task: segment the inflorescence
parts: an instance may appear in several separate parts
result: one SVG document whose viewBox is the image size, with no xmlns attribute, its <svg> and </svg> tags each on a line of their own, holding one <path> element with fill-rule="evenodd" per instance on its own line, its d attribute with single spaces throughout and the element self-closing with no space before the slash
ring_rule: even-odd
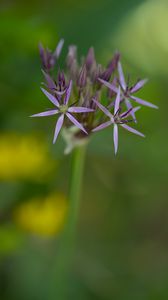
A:
<svg viewBox="0 0 168 300">
<path fill-rule="evenodd" d="M 144 135 L 135 129 L 129 126 L 128 123 L 132 122 L 137 123 L 135 112 L 140 109 L 140 106 L 133 107 L 133 103 L 154 108 L 159 108 L 155 105 L 133 95 L 142 88 L 148 79 L 139 80 L 133 85 L 129 85 L 129 80 L 126 82 L 120 60 L 120 55 L 118 52 L 114 54 L 113 58 L 105 68 L 95 60 L 94 48 L 90 48 L 86 57 L 81 59 L 80 64 L 77 58 L 77 47 L 74 45 L 70 45 L 66 59 L 66 70 L 64 73 L 58 66 L 56 77 L 54 77 L 53 73 L 55 65 L 58 65 L 58 60 L 61 53 L 64 42 L 65 41 L 61 40 L 53 53 L 50 50 L 46 49 L 40 44 L 39 48 L 42 65 L 42 70 L 45 80 L 44 86 L 41 90 L 54 106 L 54 108 L 50 110 L 32 115 L 32 117 L 38 117 L 58 115 L 54 136 L 53 143 L 57 140 L 58 135 L 62 127 L 70 130 L 74 126 L 76 130 L 72 131 L 74 140 L 81 140 L 85 139 L 92 133 L 103 129 L 109 126 L 113 126 L 113 130 L 114 150 L 116 155 L 118 147 L 118 125 L 129 131 L 137 135 L 144 137 Z"/>
</svg>

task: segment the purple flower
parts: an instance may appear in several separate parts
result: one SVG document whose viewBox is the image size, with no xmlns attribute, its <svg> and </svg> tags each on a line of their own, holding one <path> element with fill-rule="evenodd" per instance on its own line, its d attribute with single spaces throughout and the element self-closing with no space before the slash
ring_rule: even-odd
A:
<svg viewBox="0 0 168 300">
<path fill-rule="evenodd" d="M 46 50 L 40 42 L 39 46 L 40 56 L 41 57 L 42 65 L 45 71 L 48 72 L 53 68 L 56 62 L 60 55 L 64 42 L 64 41 L 65 40 L 61 39 L 56 48 L 54 52 L 52 53 L 47 47 Z"/>
<path fill-rule="evenodd" d="M 129 99 L 130 99 L 141 105 L 142 105 L 158 109 L 158 106 L 155 105 L 151 103 L 140 98 L 134 96 L 133 94 L 140 90 L 145 84 L 147 81 L 147 79 L 144 79 L 139 81 L 133 86 L 129 87 L 129 86 L 126 82 L 122 67 L 120 62 L 118 62 L 119 83 L 120 84 L 122 93 L 121 94 L 121 99 L 122 101 L 125 100 L 126 105 L 128 109 L 132 108 L 132 105 Z M 116 95 L 118 91 L 118 87 L 113 83 L 110 83 L 107 81 L 103 79 L 99 78 L 99 81 L 102 83 L 112 91 L 116 93 Z M 133 109 L 131 113 L 131 114 L 136 121 Z"/>
<path fill-rule="evenodd" d="M 65 40 L 61 39 L 56 48 L 53 52 L 40 45 L 40 54 L 42 62 L 42 71 L 45 79 L 43 85 L 42 91 L 53 104 L 54 108 L 50 110 L 33 115 L 32 117 L 41 117 L 45 116 L 58 115 L 53 142 L 55 142 L 62 127 L 66 128 L 65 129 L 62 136 L 67 144 L 67 149 L 72 149 L 78 145 L 87 141 L 86 137 L 92 132 L 100 130 L 113 124 L 113 134 L 115 153 L 117 153 L 118 145 L 118 125 L 133 133 L 144 137 L 144 135 L 127 124 L 132 121 L 136 122 L 135 112 L 141 107 L 133 107 L 131 102 L 133 101 L 142 105 L 157 108 L 157 106 L 133 95 L 144 86 L 147 81 L 146 79 L 140 80 L 132 86 L 126 81 L 120 61 L 120 53 L 116 52 L 105 67 L 96 60 L 95 52 L 93 47 L 90 47 L 85 57 L 78 59 L 77 50 L 77 45 L 69 45 L 64 65 L 66 69 L 62 70 L 59 65 L 52 73 L 54 67 L 58 60 Z M 105 96 L 107 105 L 106 107 L 101 104 Z M 104 90 L 104 85 L 108 88 L 105 95 Z M 122 112 L 122 108 L 126 105 L 126 111 Z M 99 107 L 99 114 L 97 112 Z"/>
<path fill-rule="evenodd" d="M 131 112 L 135 113 L 140 107 L 131 108 L 126 111 L 127 112 L 120 113 L 121 110 L 120 105 L 121 96 L 120 95 L 120 88 L 119 86 L 117 93 L 117 95 L 115 101 L 114 110 L 114 114 L 113 114 L 105 107 L 101 104 L 95 99 L 93 99 L 93 100 L 99 108 L 99 109 L 103 111 L 104 113 L 110 120 L 106 122 L 101 124 L 92 130 L 93 132 L 101 130 L 111 125 L 113 125 L 113 137 L 115 154 L 117 153 L 118 147 L 118 125 L 131 132 L 140 136 L 144 137 L 144 135 L 138 131 L 131 127 L 126 124 L 127 123 L 131 120 L 129 120 L 125 119 L 131 114 Z"/>
<path fill-rule="evenodd" d="M 71 114 L 74 113 L 86 113 L 93 112 L 94 110 L 90 108 L 77 106 L 68 106 L 72 88 L 72 80 L 70 80 L 70 82 L 65 94 L 65 96 L 63 102 L 61 105 L 57 97 L 49 92 L 42 88 L 43 93 L 44 93 L 49 100 L 53 103 L 56 108 L 57 109 L 54 109 L 39 113 L 33 115 L 30 117 L 40 117 L 49 116 L 53 115 L 60 114 L 56 124 L 53 142 L 54 144 L 63 125 L 65 117 L 66 116 L 72 123 L 86 134 L 87 134 L 87 132 L 81 123 L 79 123 L 77 119 Z"/>
</svg>

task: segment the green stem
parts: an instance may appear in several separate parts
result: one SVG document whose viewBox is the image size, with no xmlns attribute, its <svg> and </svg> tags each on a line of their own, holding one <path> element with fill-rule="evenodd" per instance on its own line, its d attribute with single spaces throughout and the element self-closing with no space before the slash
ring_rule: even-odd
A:
<svg viewBox="0 0 168 300">
<path fill-rule="evenodd" d="M 75 230 L 78 217 L 79 206 L 80 204 L 81 191 L 83 176 L 84 166 L 86 147 L 86 145 L 82 146 L 80 146 L 75 149 L 72 155 L 71 171 L 70 178 L 69 200 L 70 201 L 69 212 L 68 224 L 69 232 L 71 231 L 74 232 Z"/>
<path fill-rule="evenodd" d="M 53 275 L 52 282 L 51 290 L 52 294 L 50 299 L 60 299 L 62 300 L 69 299 L 68 294 L 68 289 L 69 277 L 71 269 L 71 266 L 74 254 L 75 242 L 78 217 L 80 202 L 81 191 L 83 175 L 85 156 L 86 149 L 86 145 L 84 146 L 80 146 L 75 148 L 72 154 L 71 169 L 70 180 L 69 199 L 69 206 L 67 218 L 67 221 L 65 225 L 64 231 L 61 238 L 55 267 L 54 266 L 55 271 Z"/>
</svg>

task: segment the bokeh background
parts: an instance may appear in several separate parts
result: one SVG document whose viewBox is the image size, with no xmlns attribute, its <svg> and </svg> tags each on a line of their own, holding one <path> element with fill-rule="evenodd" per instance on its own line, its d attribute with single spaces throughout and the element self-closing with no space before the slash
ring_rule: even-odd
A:
<svg viewBox="0 0 168 300">
<path fill-rule="evenodd" d="M 117 48 L 121 52 L 124 70 L 136 78 L 148 77 L 150 81 L 140 94 L 141 97 L 158 105 L 160 110 L 144 108 L 139 113 L 138 129 L 146 134 L 146 139 L 141 139 L 126 132 L 120 132 L 119 153 L 115 159 L 112 142 L 111 129 L 94 135 L 88 147 L 82 198 L 78 227 L 78 235 L 73 269 L 71 276 L 69 299 L 91 300 L 131 300 L 138 299 L 149 300 L 168 299 L 168 134 L 167 114 L 168 106 L 168 0 L 150 0 L 146 1 L 136 0 L 87 0 L 83 1 L 71 0 L 54 1 L 34 0 L 24 1 L 0 0 L 0 7 L 0 146 L 0 300 L 50 300 L 47 293 L 50 279 L 50 273 L 57 251 L 57 246 L 65 220 L 68 207 L 67 195 L 70 157 L 63 155 L 64 144 L 60 137 L 56 145 L 52 145 L 54 118 L 39 120 L 27 118 L 32 114 L 46 108 L 47 103 L 39 88 L 42 78 L 38 49 L 39 41 L 53 50 L 61 37 L 66 39 L 62 57 L 66 53 L 68 45 L 74 43 L 78 45 L 79 54 L 85 55 L 89 46 L 95 46 L 97 59 L 105 65 Z"/>
</svg>

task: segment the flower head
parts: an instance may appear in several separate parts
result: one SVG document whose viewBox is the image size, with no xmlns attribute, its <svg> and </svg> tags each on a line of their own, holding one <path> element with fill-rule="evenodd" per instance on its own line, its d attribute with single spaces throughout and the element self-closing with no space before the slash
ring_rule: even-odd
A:
<svg viewBox="0 0 168 300">
<path fill-rule="evenodd" d="M 132 87 L 126 82 L 120 60 L 120 55 L 117 51 L 105 68 L 101 64 L 96 61 L 95 53 L 93 47 L 89 48 L 87 55 L 79 62 L 77 54 L 77 47 L 74 45 L 69 45 L 68 52 L 66 59 L 66 70 L 62 71 L 58 65 L 56 77 L 51 70 L 53 70 L 61 52 L 63 45 L 63 40 L 61 40 L 53 53 L 47 49 L 40 45 L 40 52 L 43 68 L 43 73 L 45 81 L 41 90 L 54 106 L 52 109 L 32 115 L 32 117 L 57 116 L 57 119 L 53 142 L 55 142 L 62 127 L 64 127 L 64 136 L 72 138 L 68 149 L 73 149 L 73 144 L 75 140 L 74 146 L 78 145 L 77 140 L 84 139 L 94 132 L 105 128 L 111 125 L 113 126 L 113 134 L 115 153 L 117 152 L 118 146 L 118 125 L 129 131 L 140 136 L 145 136 L 138 131 L 128 125 L 129 122 L 136 122 L 135 112 L 141 107 L 133 107 L 131 101 L 138 104 L 156 108 L 158 107 L 153 104 L 134 96 L 134 94 L 144 86 L 147 81 L 146 79 L 138 80 Z M 66 134 L 65 130 L 69 130 L 70 134 Z M 126 106 L 126 111 L 123 111 L 124 106 Z M 75 126 L 76 130 L 70 130 Z M 106 94 L 104 87 L 107 87 Z"/>
</svg>

